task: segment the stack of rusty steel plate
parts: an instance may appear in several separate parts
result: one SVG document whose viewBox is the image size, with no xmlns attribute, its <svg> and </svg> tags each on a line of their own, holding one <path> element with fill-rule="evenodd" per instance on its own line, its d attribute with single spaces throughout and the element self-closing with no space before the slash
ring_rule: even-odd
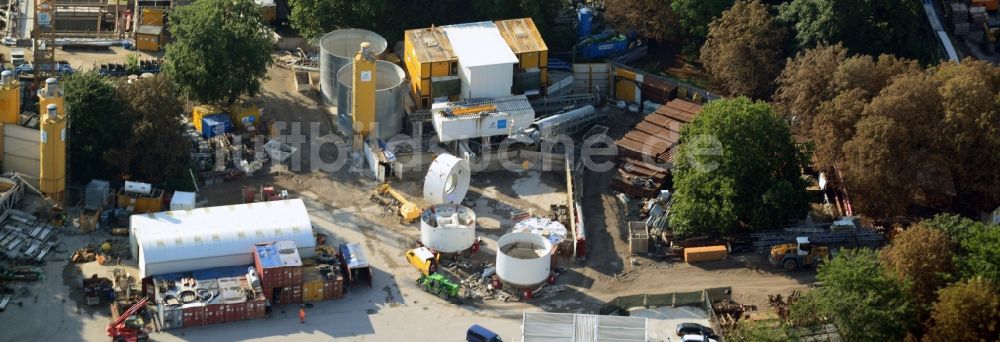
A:
<svg viewBox="0 0 1000 342">
<path fill-rule="evenodd" d="M 674 99 L 658 108 L 647 116 L 622 138 L 616 142 L 619 148 L 618 169 L 614 176 L 613 187 L 617 190 L 631 196 L 640 197 L 655 197 L 665 181 L 678 146 L 682 126 L 692 121 L 700 111 L 702 105 L 678 99 Z"/>
</svg>

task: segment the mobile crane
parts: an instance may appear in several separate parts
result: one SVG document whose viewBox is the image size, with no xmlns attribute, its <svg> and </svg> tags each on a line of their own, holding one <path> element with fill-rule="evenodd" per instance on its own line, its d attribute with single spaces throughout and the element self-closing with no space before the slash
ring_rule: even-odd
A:
<svg viewBox="0 0 1000 342">
<path fill-rule="evenodd" d="M 398 212 L 402 221 L 406 223 L 412 223 L 421 216 L 421 209 L 412 201 L 410 200 L 404 195 L 387 183 L 384 183 L 376 188 L 376 195 L 390 196 L 399 202 Z"/>
<path fill-rule="evenodd" d="M 120 315 L 119 317 L 107 326 L 107 332 L 108 336 L 112 337 L 112 341 L 119 342 L 148 341 L 148 332 L 141 324 L 136 323 L 140 321 L 137 317 L 133 317 L 137 312 L 145 306 L 148 301 L 148 297 L 143 297 L 142 299 Z"/>
</svg>

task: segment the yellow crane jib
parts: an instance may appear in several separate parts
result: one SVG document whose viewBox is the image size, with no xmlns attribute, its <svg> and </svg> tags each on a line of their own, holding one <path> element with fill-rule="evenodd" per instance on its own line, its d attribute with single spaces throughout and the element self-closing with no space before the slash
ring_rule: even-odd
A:
<svg viewBox="0 0 1000 342">
<path fill-rule="evenodd" d="M 482 105 L 466 107 L 461 107 L 455 108 L 451 110 L 451 114 L 456 116 L 465 115 L 469 115 L 487 113 L 495 112 L 497 108 L 495 105 L 489 104 L 485 104 L 487 105 Z"/>
<path fill-rule="evenodd" d="M 388 195 L 396 199 L 400 203 L 399 210 L 399 214 L 404 222 L 411 223 L 420 217 L 421 211 L 419 207 L 404 195 L 392 187 L 387 183 L 381 184 L 383 185 L 378 186 L 376 190 L 378 194 L 384 195 Z"/>
</svg>

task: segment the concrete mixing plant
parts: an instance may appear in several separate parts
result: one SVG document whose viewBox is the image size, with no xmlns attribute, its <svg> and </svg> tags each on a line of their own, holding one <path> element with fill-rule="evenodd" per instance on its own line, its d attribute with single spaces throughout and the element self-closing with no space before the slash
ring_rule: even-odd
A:
<svg viewBox="0 0 1000 342">
<path fill-rule="evenodd" d="M 15 124 L 18 122 L 20 110 L 20 85 L 18 81 L 11 70 L 4 70 L 0 75 L 0 123 L 7 124 Z"/>
</svg>

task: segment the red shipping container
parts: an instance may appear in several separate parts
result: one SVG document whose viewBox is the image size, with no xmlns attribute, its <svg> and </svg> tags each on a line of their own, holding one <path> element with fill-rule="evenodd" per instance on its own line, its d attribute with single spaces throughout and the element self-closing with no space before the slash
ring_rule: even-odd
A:
<svg viewBox="0 0 1000 342">
<path fill-rule="evenodd" d="M 205 324 L 218 324 L 225 322 L 224 304 L 211 304 L 206 306 L 205 315 Z"/>
<path fill-rule="evenodd" d="M 256 244 L 254 247 L 254 266 L 261 280 L 262 287 L 267 288 L 283 287 L 301 284 L 301 269 L 302 263 L 297 251 L 295 244 L 291 241 L 279 241 L 279 242 Z"/>
<path fill-rule="evenodd" d="M 205 306 L 201 305 L 194 305 L 183 308 L 183 327 L 187 327 L 200 326 L 205 325 Z"/>
</svg>

